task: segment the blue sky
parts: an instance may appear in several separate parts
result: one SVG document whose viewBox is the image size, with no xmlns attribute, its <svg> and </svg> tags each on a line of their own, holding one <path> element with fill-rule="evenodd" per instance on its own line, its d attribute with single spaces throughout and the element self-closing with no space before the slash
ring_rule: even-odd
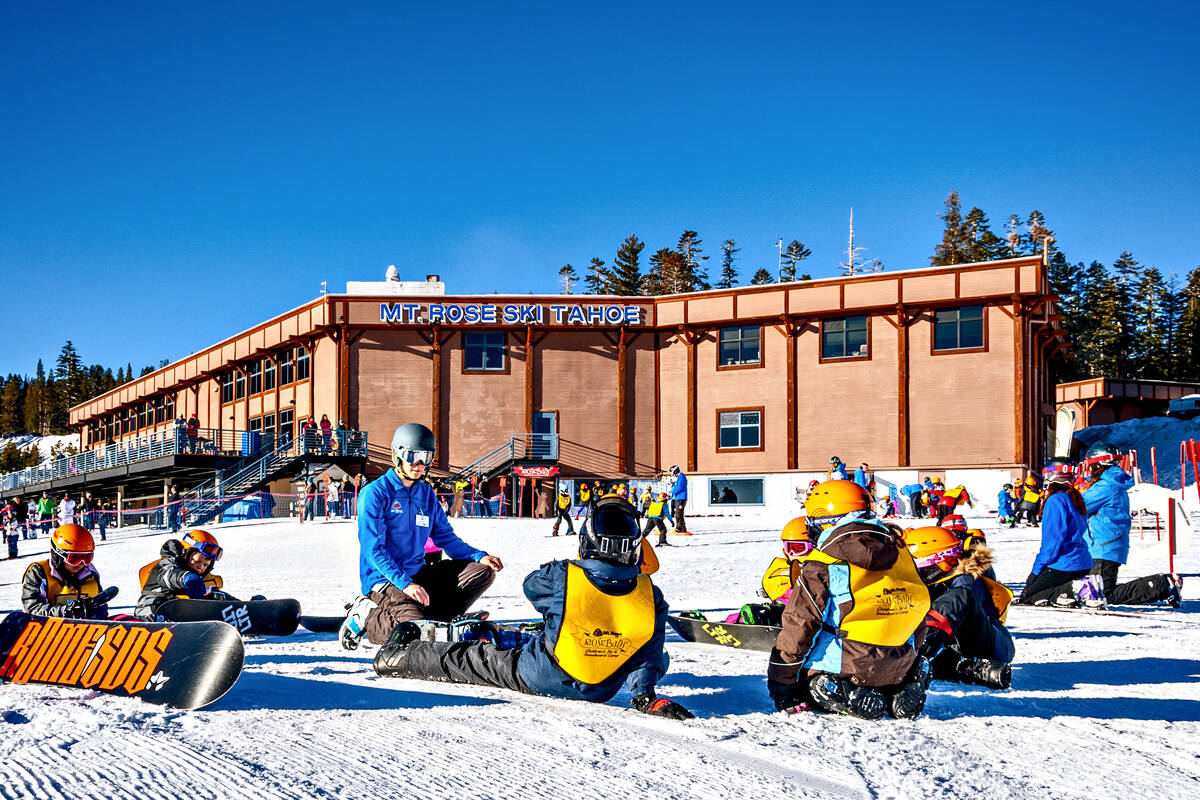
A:
<svg viewBox="0 0 1200 800">
<path fill-rule="evenodd" d="M 106 3 L 62 2 L 0 5 L 0 268 L 7 284 L 0 373 L 29 372 L 71 338 L 87 363 L 143 365 L 178 358 L 317 296 L 322 279 L 339 292 L 347 280 L 378 280 L 391 262 L 411 279 L 438 272 L 454 293 L 556 292 L 558 267 L 611 256 L 631 232 L 653 249 L 673 245 L 684 228 L 699 230 L 714 273 L 721 240 L 736 239 L 743 282 L 760 266 L 775 267 L 777 237 L 801 239 L 814 251 L 804 268 L 818 277 L 837 275 L 853 206 L 858 243 L 893 270 L 925 266 L 941 232 L 937 215 L 950 189 L 986 211 L 999 234 L 1008 215 L 1041 209 L 1069 258 L 1112 262 L 1122 250 L 1181 277 L 1198 264 L 1198 12 L 1185 3 L 1008 5 L 857 3 L 851 15 L 795 3 L 550 4 Z"/>
</svg>

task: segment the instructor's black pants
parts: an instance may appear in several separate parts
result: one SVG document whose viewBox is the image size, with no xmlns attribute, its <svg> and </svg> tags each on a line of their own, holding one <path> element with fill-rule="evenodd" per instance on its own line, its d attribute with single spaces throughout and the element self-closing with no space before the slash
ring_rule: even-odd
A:
<svg viewBox="0 0 1200 800">
<path fill-rule="evenodd" d="M 1023 591 L 1018 602 L 1022 604 L 1033 604 L 1042 599 L 1052 602 L 1059 595 L 1063 593 L 1074 596 L 1072 582 L 1088 574 L 1088 570 L 1064 571 L 1047 568 L 1036 575 L 1031 573 L 1027 580 Z"/>
<path fill-rule="evenodd" d="M 522 650 L 500 650 L 490 643 L 480 642 L 436 642 L 416 641 L 394 654 L 380 651 L 381 663 L 377 669 L 388 676 L 424 680 L 493 686 L 526 693 L 531 693 L 519 675 L 518 664 Z"/>
<path fill-rule="evenodd" d="M 1121 563 L 1097 558 L 1090 573 L 1101 577 L 1106 600 L 1109 604 L 1130 605 L 1148 604 L 1166 600 L 1170 594 L 1171 584 L 1166 574 L 1161 574 L 1143 577 L 1118 585 L 1117 576 Z"/>
</svg>

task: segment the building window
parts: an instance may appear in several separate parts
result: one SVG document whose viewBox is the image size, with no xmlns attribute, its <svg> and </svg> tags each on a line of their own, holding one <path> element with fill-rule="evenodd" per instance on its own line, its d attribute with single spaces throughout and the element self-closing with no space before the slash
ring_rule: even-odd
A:
<svg viewBox="0 0 1200 800">
<path fill-rule="evenodd" d="M 310 374 L 310 355 L 307 348 L 301 346 L 296 348 L 296 380 L 299 381 L 309 378 Z"/>
<path fill-rule="evenodd" d="M 840 319 L 826 320 L 822 322 L 822 359 L 859 358 L 868 358 L 867 316 L 854 316 Z"/>
<path fill-rule="evenodd" d="M 280 446 L 287 444 L 292 440 L 294 431 L 294 409 L 288 408 L 279 411 L 279 437 L 278 441 Z"/>
<path fill-rule="evenodd" d="M 503 371 L 505 367 L 504 332 L 469 332 L 464 334 L 464 370 L 481 371 Z"/>
<path fill-rule="evenodd" d="M 234 398 L 233 391 L 233 386 L 234 378 L 232 372 L 227 372 L 220 375 L 221 403 L 227 403 L 232 402 Z"/>
<path fill-rule="evenodd" d="M 234 399 L 243 399 L 246 395 L 246 381 L 245 374 L 240 371 L 236 370 L 234 372 Z"/>
<path fill-rule="evenodd" d="M 294 372 L 293 351 L 290 349 L 280 354 L 279 363 L 279 386 L 285 386 L 294 382 Z"/>
<path fill-rule="evenodd" d="M 752 478 L 718 479 L 714 478 L 709 480 L 710 488 L 710 505 L 722 504 L 753 505 L 763 505 L 764 482 L 763 478 Z"/>
<path fill-rule="evenodd" d="M 980 349 L 984 347 L 983 305 L 976 305 L 949 309 L 936 310 L 935 315 L 934 350 Z"/>
<path fill-rule="evenodd" d="M 718 412 L 718 449 L 762 449 L 761 429 L 762 410 L 732 410 Z"/>
<path fill-rule="evenodd" d="M 149 403 L 140 403 L 137 407 L 137 428 L 142 429 L 148 427 L 149 423 L 149 415 L 148 411 L 149 407 Z"/>
<path fill-rule="evenodd" d="M 273 413 L 262 416 L 262 430 L 268 432 L 274 432 L 275 424 L 275 414 Z"/>
<path fill-rule="evenodd" d="M 761 326 L 741 326 L 721 328 L 719 332 L 718 355 L 718 367 L 724 367 L 754 365 L 760 364 Z"/>
<path fill-rule="evenodd" d="M 261 361 L 257 361 L 249 365 L 247 372 L 249 381 L 249 395 L 255 395 L 262 392 L 262 365 Z"/>
<path fill-rule="evenodd" d="M 254 432 L 261 431 L 263 422 L 262 418 L 253 418 L 248 421 L 248 431 Z"/>
<path fill-rule="evenodd" d="M 174 420 L 175 417 L 174 402 L 173 398 L 167 397 L 164 404 L 165 420 Z"/>
<path fill-rule="evenodd" d="M 154 418 L 156 424 L 162 423 L 167 420 L 166 402 L 166 398 L 161 396 L 157 398 L 156 397 L 154 411 L 155 411 Z"/>
<path fill-rule="evenodd" d="M 275 389 L 275 380 L 276 370 L 274 362 L 269 359 L 262 361 L 262 387 L 264 391 L 269 391 Z"/>
</svg>

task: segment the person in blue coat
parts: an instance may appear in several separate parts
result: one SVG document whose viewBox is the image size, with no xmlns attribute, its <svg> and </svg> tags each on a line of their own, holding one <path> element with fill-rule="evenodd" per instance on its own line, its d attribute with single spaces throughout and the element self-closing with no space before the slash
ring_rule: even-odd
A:
<svg viewBox="0 0 1200 800">
<path fill-rule="evenodd" d="M 1146 604 L 1164 601 L 1175 607 L 1180 607 L 1182 579 L 1177 575 L 1165 573 L 1142 577 L 1122 584 L 1117 583 L 1118 569 L 1128 560 L 1132 522 L 1128 492 L 1134 485 L 1134 481 L 1119 465 L 1120 453 L 1115 447 L 1099 441 L 1087 451 L 1084 461 L 1091 474 L 1092 483 L 1082 496 L 1087 507 L 1088 527 L 1085 539 L 1094 562 L 1092 573 L 1102 582 L 1105 599 L 1109 604 Z"/>
<path fill-rule="evenodd" d="M 676 533 L 687 534 L 686 522 L 684 513 L 688 497 L 688 480 L 677 465 L 673 465 L 670 469 L 670 473 L 673 477 L 673 481 L 671 493 L 671 516 L 674 522 L 674 529 Z"/>
<path fill-rule="evenodd" d="M 360 579 L 362 595 L 352 603 L 339 635 L 345 649 L 354 649 L 364 632 L 373 644 L 382 644 L 398 623 L 416 620 L 448 621 L 465 612 L 492 583 L 496 572 L 504 568 L 501 560 L 467 544 L 456 536 L 431 486 L 422 480 L 435 452 L 436 441 L 431 431 L 423 425 L 408 423 L 396 429 L 391 446 L 394 468 L 366 486 L 359 494 L 357 510 L 360 551 Z M 426 563 L 426 545 L 429 540 L 450 559 Z"/>
<path fill-rule="evenodd" d="M 1013 522 L 1015 510 L 1013 492 L 1013 485 L 1007 482 L 999 492 L 997 497 L 998 505 L 998 522 L 1001 524 L 1009 524 Z"/>
<path fill-rule="evenodd" d="M 1022 604 L 1047 604 L 1052 602 L 1073 606 L 1077 601 L 1073 582 L 1086 576 L 1094 565 L 1084 539 L 1087 530 L 1086 509 L 1083 499 L 1072 484 L 1073 473 L 1068 469 L 1060 471 L 1048 466 L 1045 472 L 1048 493 L 1043 507 L 1041 547 L 1035 558 L 1031 572 L 1018 602 Z"/>
<path fill-rule="evenodd" d="M 693 715 L 677 703 L 657 696 L 656 686 L 666 672 L 668 660 L 664 650 L 667 603 L 648 575 L 640 575 L 641 539 L 633 507 L 623 498 L 609 495 L 597 503 L 588 532 L 581 532 L 578 559 L 549 562 L 526 576 L 524 594 L 543 617 L 544 631 L 530 636 L 518 649 L 505 649 L 486 641 L 429 642 L 422 639 L 419 627 L 409 622 L 398 627 L 374 658 L 374 669 L 381 676 L 493 686 L 521 692 L 592 702 L 607 702 L 625 685 L 632 695 L 631 706 L 642 713 L 688 720 Z"/>
<path fill-rule="evenodd" d="M 924 487 L 919 483 L 912 483 L 902 487 L 901 492 L 909 499 L 911 515 L 915 518 L 919 518 L 923 516 L 923 508 L 920 498 Z"/>
</svg>

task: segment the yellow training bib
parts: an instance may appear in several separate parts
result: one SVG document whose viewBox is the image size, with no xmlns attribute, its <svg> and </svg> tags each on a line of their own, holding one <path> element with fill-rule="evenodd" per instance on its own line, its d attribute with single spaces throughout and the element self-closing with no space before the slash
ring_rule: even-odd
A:
<svg viewBox="0 0 1200 800">
<path fill-rule="evenodd" d="M 586 684 L 599 684 L 611 677 L 621 666 L 652 638 L 655 632 L 655 604 L 652 584 L 648 576 L 638 576 L 635 589 L 624 596 L 607 595 L 591 583 L 583 569 L 568 562 L 563 620 L 553 654 L 560 667 L 572 678 Z"/>
<path fill-rule="evenodd" d="M 763 589 L 770 600 L 776 601 L 794 585 L 791 562 L 781 557 L 775 557 L 766 570 L 761 582 Z"/>
<path fill-rule="evenodd" d="M 830 564 L 830 590 L 839 604 L 849 595 L 854 603 L 843 617 L 839 627 L 839 635 L 852 641 L 867 644 L 892 647 L 904 644 L 922 622 L 931 605 L 928 589 L 920 577 L 911 554 L 905 549 L 899 548 L 897 561 L 890 570 L 872 571 L 832 557 L 816 549 L 806 558 Z"/>
</svg>

